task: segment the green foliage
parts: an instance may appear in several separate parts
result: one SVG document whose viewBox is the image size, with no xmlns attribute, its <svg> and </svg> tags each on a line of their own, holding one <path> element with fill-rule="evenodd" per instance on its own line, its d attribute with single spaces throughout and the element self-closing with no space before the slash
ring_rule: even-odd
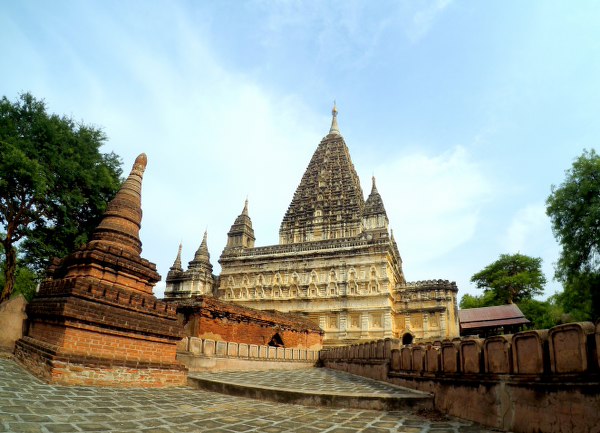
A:
<svg viewBox="0 0 600 433">
<path fill-rule="evenodd" d="M 483 295 L 475 296 L 468 294 L 463 295 L 460 301 L 459 305 L 460 309 L 465 309 L 486 307 L 491 306 L 500 305 L 503 303 L 497 301 L 495 297 L 495 293 L 492 291 L 486 291 Z"/>
<path fill-rule="evenodd" d="M 27 301 L 30 301 L 33 297 L 35 295 L 39 279 L 36 273 L 26 266 L 18 263 L 15 274 L 15 281 L 13 293 L 12 295 L 23 294 Z M 4 250 L 1 244 L 0 246 L 0 287 L 4 287 L 5 277 L 4 269 L 6 265 Z"/>
<path fill-rule="evenodd" d="M 535 258 L 517 253 L 512 255 L 508 254 L 504 254 L 500 255 L 499 259 L 471 277 L 471 281 L 476 283 L 477 288 L 484 289 L 486 293 L 490 293 L 495 305 L 514 303 L 542 294 L 546 280 L 541 270 L 542 258 Z"/>
<path fill-rule="evenodd" d="M 600 157 L 593 149 L 589 151 L 585 150 L 574 162 L 571 169 L 567 170 L 565 179 L 559 187 L 552 186 L 552 191 L 546 202 L 546 211 L 551 220 L 554 235 L 563 248 L 556 266 L 556 278 L 563 283 L 565 290 L 562 299 L 566 311 L 577 317 L 589 320 L 600 316 Z"/>
<path fill-rule="evenodd" d="M 0 224 L 4 234 L 0 235 L 0 241 L 5 251 L 5 282 L 0 301 L 9 297 L 16 279 L 17 261 L 15 245 L 19 244 L 23 260 L 33 270 L 38 272 L 47 266 L 53 257 L 61 257 L 87 241 L 103 212 L 107 203 L 114 195 L 120 185 L 120 160 L 114 153 L 103 154 L 98 150 L 107 138 L 100 129 L 78 123 L 69 118 L 46 113 L 45 103 L 26 93 L 13 102 L 4 97 L 0 101 Z"/>
<path fill-rule="evenodd" d="M 526 299 L 519 303 L 518 306 L 527 319 L 531 320 L 531 327 L 534 329 L 548 329 L 561 323 L 564 321 L 564 316 L 562 307 L 557 302 L 556 297 L 551 297 L 546 301 L 541 301 L 533 299 Z"/>
<path fill-rule="evenodd" d="M 587 274 L 572 275 L 564 284 L 564 290 L 557 295 L 558 302 L 561 304 L 565 311 L 569 321 L 586 321 L 598 316 L 598 305 L 594 310 L 594 296 L 597 297 L 600 290 L 600 274 L 585 273 Z"/>
</svg>

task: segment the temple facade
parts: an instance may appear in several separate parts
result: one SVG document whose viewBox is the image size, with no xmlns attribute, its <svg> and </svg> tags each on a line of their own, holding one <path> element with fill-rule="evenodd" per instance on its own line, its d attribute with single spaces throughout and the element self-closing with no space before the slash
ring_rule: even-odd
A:
<svg viewBox="0 0 600 433">
<path fill-rule="evenodd" d="M 325 330 L 323 345 L 337 345 L 390 337 L 401 338 L 405 341 L 439 339 L 458 336 L 456 297 L 457 288 L 454 283 L 438 280 L 407 284 L 404 276 L 401 257 L 389 225 L 388 217 L 374 178 L 369 196 L 365 198 L 347 146 L 338 126 L 335 106 L 330 131 L 321 141 L 312 157 L 281 223 L 278 245 L 255 247 L 255 239 L 247 202 L 228 233 L 227 243 L 219 259 L 222 271 L 213 290 L 214 296 L 252 308 L 302 314 Z M 188 291 L 175 288 L 185 286 L 182 278 L 185 274 L 180 265 L 181 260 L 179 255 L 167 278 L 166 296 L 170 299 L 189 296 Z M 184 280 L 191 281 L 191 275 Z"/>
</svg>

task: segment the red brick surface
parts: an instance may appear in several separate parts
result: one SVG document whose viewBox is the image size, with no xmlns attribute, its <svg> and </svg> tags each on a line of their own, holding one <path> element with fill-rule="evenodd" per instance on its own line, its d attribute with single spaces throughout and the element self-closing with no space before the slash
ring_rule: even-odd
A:
<svg viewBox="0 0 600 433">
<path fill-rule="evenodd" d="M 250 344 L 267 345 L 275 334 L 279 334 L 285 347 L 294 347 L 312 349 L 319 349 L 322 345 L 322 337 L 323 333 L 318 326 L 306 319 L 289 314 L 274 313 L 256 310 L 205 297 L 198 297 L 193 300 L 176 302 L 178 312 L 183 319 L 187 336 Z"/>
</svg>

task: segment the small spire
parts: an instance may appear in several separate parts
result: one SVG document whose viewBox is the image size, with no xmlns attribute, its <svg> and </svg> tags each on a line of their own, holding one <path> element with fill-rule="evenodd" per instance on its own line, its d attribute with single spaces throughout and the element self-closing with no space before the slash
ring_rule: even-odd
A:
<svg viewBox="0 0 600 433">
<path fill-rule="evenodd" d="M 376 181 L 375 176 L 372 176 L 372 192 L 370 193 L 378 192 L 377 189 L 376 185 Z"/>
<path fill-rule="evenodd" d="M 338 112 L 335 101 L 334 99 L 334 103 L 332 111 L 332 121 L 329 133 L 331 135 L 341 135 L 339 129 L 337 121 L 337 116 Z"/>
<path fill-rule="evenodd" d="M 207 245 L 207 231 L 205 230 L 203 238 L 201 244 L 195 253 L 194 258 L 189 264 L 189 269 L 198 269 L 204 266 L 210 266 L 212 269 L 212 265 L 210 265 L 210 256 Z"/>
<path fill-rule="evenodd" d="M 182 249 L 182 243 L 180 242 L 177 255 L 175 260 L 170 270 L 177 270 L 182 271 L 181 257 Z"/>
<path fill-rule="evenodd" d="M 246 198 L 244 207 L 242 213 L 242 215 L 248 215 L 248 199 Z"/>
</svg>

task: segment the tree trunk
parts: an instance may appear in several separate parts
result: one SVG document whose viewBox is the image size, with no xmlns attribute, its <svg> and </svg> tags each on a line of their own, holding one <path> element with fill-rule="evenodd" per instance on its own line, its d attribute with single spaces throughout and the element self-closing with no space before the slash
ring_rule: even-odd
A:
<svg viewBox="0 0 600 433">
<path fill-rule="evenodd" d="M 15 282 L 17 260 L 16 253 L 16 249 L 10 245 L 11 246 L 4 245 L 5 251 L 6 260 L 4 273 L 5 275 L 5 284 L 0 297 L 0 303 L 4 302 L 4 301 L 9 299 L 13 291 Z"/>
</svg>

